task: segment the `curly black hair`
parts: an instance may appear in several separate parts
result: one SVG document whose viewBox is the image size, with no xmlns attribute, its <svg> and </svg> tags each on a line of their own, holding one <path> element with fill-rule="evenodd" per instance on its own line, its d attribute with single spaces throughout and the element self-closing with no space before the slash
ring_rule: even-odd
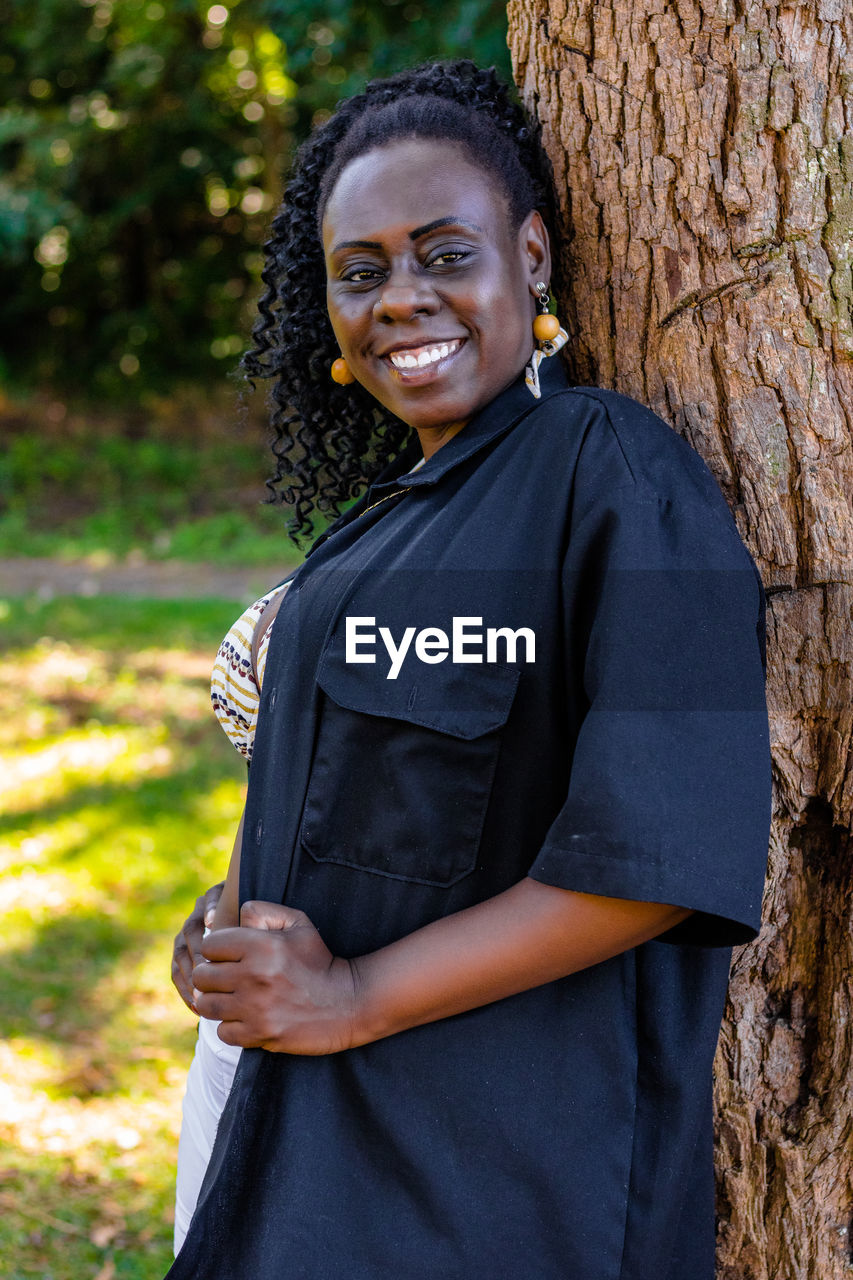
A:
<svg viewBox="0 0 853 1280">
<path fill-rule="evenodd" d="M 271 399 L 275 475 L 267 482 L 275 501 L 283 501 L 295 508 L 289 534 L 296 543 L 313 532 L 313 512 L 335 517 L 401 449 L 410 430 L 356 383 L 344 388 L 333 383 L 328 370 L 338 351 L 325 304 L 326 275 L 319 225 L 325 203 L 342 168 L 358 155 L 399 137 L 445 138 L 463 146 L 506 195 L 509 217 L 517 228 L 531 208 L 538 208 L 549 227 L 556 223 L 552 175 L 537 132 L 494 69 L 484 69 L 469 60 L 430 63 L 368 84 L 364 92 L 340 103 L 334 114 L 308 138 L 297 153 L 281 207 L 272 224 L 272 235 L 264 246 L 263 292 L 252 336 L 253 345 L 240 364 L 250 382 L 272 378 Z"/>
</svg>

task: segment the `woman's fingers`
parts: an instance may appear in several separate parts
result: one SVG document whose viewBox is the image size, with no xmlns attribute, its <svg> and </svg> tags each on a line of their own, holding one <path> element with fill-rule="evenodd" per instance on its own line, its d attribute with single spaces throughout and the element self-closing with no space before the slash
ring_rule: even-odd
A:
<svg viewBox="0 0 853 1280">
<path fill-rule="evenodd" d="M 197 1012 L 194 1005 L 192 977 L 193 964 L 190 958 L 188 949 L 183 937 L 183 933 L 179 933 L 174 940 L 171 968 L 171 979 L 182 1000 L 192 1012 Z"/>
<path fill-rule="evenodd" d="M 227 962 L 213 964 L 206 961 L 200 961 L 193 969 L 191 974 L 193 987 L 196 993 L 215 992 L 232 994 L 236 988 L 238 976 L 236 964 Z"/>
<path fill-rule="evenodd" d="M 253 1047 L 253 1042 L 250 1030 L 241 1021 L 222 1021 L 217 1029 L 217 1035 L 223 1043 L 237 1047 Z"/>
<path fill-rule="evenodd" d="M 239 1015 L 238 1002 L 234 999 L 238 966 L 228 962 L 213 964 L 200 958 L 192 970 L 192 993 L 194 1006 L 201 1017 L 213 1020 L 228 1020 Z"/>
<path fill-rule="evenodd" d="M 277 904 L 253 903 L 246 917 L 256 923 L 214 932 L 204 939 L 201 949 L 204 959 L 193 968 L 194 1001 L 201 1016 L 223 1021 L 228 1027 L 220 1037 L 224 1042 L 242 1046 L 260 1046 L 274 1051 L 315 1054 L 336 1052 L 351 1045 L 355 987 L 350 962 L 334 957 L 309 919 L 301 912 Z"/>
<path fill-rule="evenodd" d="M 206 928 L 211 928 L 213 924 L 216 908 L 222 895 L 224 888 L 224 882 L 221 882 L 207 889 L 204 895 L 203 921 Z"/>
<path fill-rule="evenodd" d="M 195 962 L 202 958 L 218 963 L 231 960 L 239 960 L 249 953 L 269 954 L 269 940 L 257 939 L 257 932 L 278 933 L 303 927 L 316 934 L 315 927 L 304 912 L 278 904 L 265 902 L 247 902 L 242 906 L 239 927 L 220 929 L 201 940 L 193 954 Z"/>
<path fill-rule="evenodd" d="M 192 971 L 198 957 L 204 930 L 203 917 L 203 895 L 196 902 L 193 911 L 174 940 L 171 970 L 172 981 L 183 1001 L 192 1012 L 197 1013 L 193 995 Z"/>
<path fill-rule="evenodd" d="M 196 964 L 208 961 L 220 964 L 224 962 L 241 960 L 245 953 L 248 940 L 245 935 L 245 931 L 238 927 L 218 929 L 203 939 L 195 957 Z"/>
<path fill-rule="evenodd" d="M 240 921 L 241 927 L 270 930 L 282 930 L 311 923 L 303 911 L 280 904 L 263 901 L 248 901 L 241 906 Z"/>
<path fill-rule="evenodd" d="M 223 889 L 223 882 L 211 887 L 198 897 L 192 911 L 174 940 L 171 967 L 172 982 L 181 998 L 192 1012 L 198 1013 L 194 1000 L 192 975 L 193 967 L 201 957 L 200 951 L 208 916 L 211 922 L 215 908 Z"/>
</svg>

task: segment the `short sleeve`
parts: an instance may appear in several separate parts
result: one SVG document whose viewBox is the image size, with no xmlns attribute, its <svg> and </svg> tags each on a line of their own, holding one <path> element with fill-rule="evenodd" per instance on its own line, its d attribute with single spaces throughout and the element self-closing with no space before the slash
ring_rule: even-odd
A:
<svg viewBox="0 0 853 1280">
<path fill-rule="evenodd" d="M 563 574 L 569 665 L 584 710 L 571 764 L 567 798 L 529 872 L 532 878 L 580 892 L 674 904 L 696 912 L 661 940 L 727 946 L 751 940 L 759 930 L 771 811 L 771 774 L 765 690 L 764 595 L 759 576 L 724 503 L 664 496 L 637 486 L 625 486 L 588 511 L 571 538 Z"/>
</svg>

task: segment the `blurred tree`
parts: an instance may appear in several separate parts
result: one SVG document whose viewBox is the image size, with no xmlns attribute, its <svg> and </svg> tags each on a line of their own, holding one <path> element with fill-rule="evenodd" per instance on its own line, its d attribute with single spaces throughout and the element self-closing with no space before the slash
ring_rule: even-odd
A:
<svg viewBox="0 0 853 1280">
<path fill-rule="evenodd" d="M 359 90 L 367 79 L 431 57 L 467 55 L 511 73 L 505 40 L 505 7 L 493 0 L 452 0 L 443 8 L 440 32 L 423 5 L 397 0 L 376 3 L 330 0 L 323 4 L 283 0 L 234 0 L 226 5 L 177 0 L 41 0 L 36 23 L 25 0 L 3 0 L 0 11 L 4 39 L 0 55 L 0 243 L 0 331 L 7 377 L 22 385 L 35 380 L 109 396 L 218 375 L 231 365 L 244 343 L 265 228 L 294 144 L 343 97 Z"/>
<path fill-rule="evenodd" d="M 336 101 L 358 92 L 369 78 L 386 75 L 431 58 L 467 56 L 484 65 L 496 65 L 511 84 L 512 70 L 507 46 L 506 5 L 489 0 L 449 0 L 437 10 L 424 0 L 414 3 L 405 0 L 331 0 L 321 5 L 290 0 L 264 0 L 257 6 L 268 24 L 288 49 L 288 72 L 299 89 L 293 100 L 295 133 L 302 139 L 314 122 L 324 117 Z"/>
</svg>

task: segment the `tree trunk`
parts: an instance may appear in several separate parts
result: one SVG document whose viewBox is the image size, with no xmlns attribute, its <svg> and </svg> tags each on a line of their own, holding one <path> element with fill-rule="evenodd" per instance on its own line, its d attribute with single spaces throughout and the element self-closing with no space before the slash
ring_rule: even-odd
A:
<svg viewBox="0 0 853 1280">
<path fill-rule="evenodd" d="M 853 4 L 848 0 L 622 0 L 514 0 L 509 6 L 510 45 L 522 98 L 541 121 L 558 184 L 568 295 L 559 300 L 573 339 L 576 381 L 614 387 L 652 406 L 702 454 L 722 487 L 761 572 L 768 595 L 768 690 L 776 796 L 763 928 L 758 941 L 735 952 L 729 1003 L 716 1061 L 720 1280 L 848 1280 L 853 1272 L 853 1081 L 851 1077 L 853 794 L 853 122 Z"/>
</svg>

